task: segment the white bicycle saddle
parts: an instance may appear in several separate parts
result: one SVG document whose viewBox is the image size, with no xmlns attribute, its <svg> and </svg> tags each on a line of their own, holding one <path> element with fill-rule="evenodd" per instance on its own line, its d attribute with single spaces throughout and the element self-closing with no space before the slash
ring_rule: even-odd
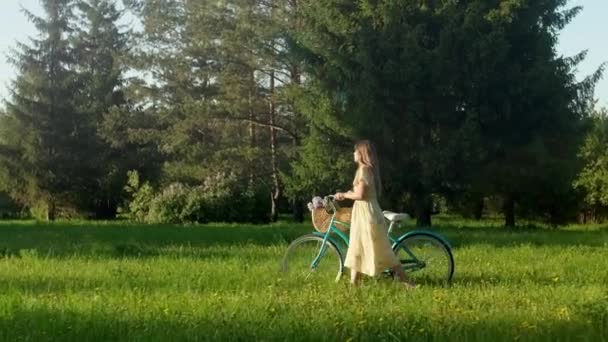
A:
<svg viewBox="0 0 608 342">
<path fill-rule="evenodd" d="M 383 211 L 384 217 L 388 220 L 392 222 L 397 222 L 404 221 L 410 218 L 410 216 L 406 213 L 396 213 L 389 211 Z"/>
</svg>

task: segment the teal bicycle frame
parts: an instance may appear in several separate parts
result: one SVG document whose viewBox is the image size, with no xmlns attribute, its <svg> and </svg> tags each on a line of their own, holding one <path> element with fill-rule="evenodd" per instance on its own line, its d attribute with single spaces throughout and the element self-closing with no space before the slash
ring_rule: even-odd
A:
<svg viewBox="0 0 608 342">
<path fill-rule="evenodd" d="M 323 257 L 327 249 L 328 241 L 332 243 L 336 248 L 341 259 L 344 261 L 345 252 L 341 246 L 348 247 L 349 243 L 349 239 L 347 235 L 338 229 L 335 225 L 337 223 L 341 224 L 346 227 L 350 227 L 351 226 L 347 223 L 335 220 L 335 210 L 331 220 L 328 231 L 326 233 L 314 232 L 312 234 L 323 238 L 322 245 L 317 255 L 312 262 L 311 266 L 314 270 L 320 261 Z M 337 241 L 331 237 L 332 231 L 338 237 L 341 244 L 337 243 Z"/>
<path fill-rule="evenodd" d="M 317 255 L 312 262 L 311 266 L 314 270 L 323 257 L 327 249 L 328 242 L 335 246 L 342 261 L 344 261 L 345 252 L 344 248 L 348 248 L 349 244 L 349 240 L 348 236 L 335 226 L 339 224 L 349 228 L 350 226 L 348 223 L 342 222 L 335 219 L 336 208 L 332 204 L 334 214 L 332 216 L 329 226 L 329 228 L 326 233 L 316 232 L 312 234 L 324 239 L 323 240 L 322 245 Z M 388 233 L 393 249 L 402 241 L 413 235 L 425 235 L 430 236 L 440 241 L 451 250 L 451 246 L 447 240 L 440 235 L 428 230 L 416 230 L 410 231 L 400 236 L 396 239 L 389 235 L 397 224 L 396 222 L 391 222 L 388 229 Z M 415 270 L 425 267 L 424 263 L 417 259 L 414 254 L 406 248 L 403 249 L 408 254 L 411 259 L 401 260 L 404 270 Z M 337 238 L 336 240 L 332 236 L 332 232 Z"/>
</svg>

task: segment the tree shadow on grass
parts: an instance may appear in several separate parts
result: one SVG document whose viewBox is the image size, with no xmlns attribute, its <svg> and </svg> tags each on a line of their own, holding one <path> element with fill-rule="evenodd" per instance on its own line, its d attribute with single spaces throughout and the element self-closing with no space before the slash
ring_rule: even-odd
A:
<svg viewBox="0 0 608 342">
<path fill-rule="evenodd" d="M 111 259 L 122 260 L 148 260 L 159 258 L 205 260 L 209 259 L 215 261 L 232 259 L 240 257 L 238 252 L 234 249 L 229 250 L 218 248 L 214 246 L 207 247 L 203 246 L 179 245 L 173 245 L 159 246 L 151 244 L 144 244 L 133 242 L 121 243 L 101 245 L 97 243 L 92 245 L 82 244 L 75 247 L 59 247 L 55 245 L 33 245 L 26 249 L 14 249 L 6 247 L 0 249 L 0 259 L 5 258 L 9 259 L 62 260 L 77 258 L 100 260 L 107 260 Z"/>
<path fill-rule="evenodd" d="M 456 227 L 436 227 L 429 229 L 441 234 L 448 240 L 452 247 L 457 248 L 475 245 L 490 245 L 496 247 L 511 247 L 523 245 L 542 246 L 556 246 L 569 247 L 576 246 L 599 247 L 604 247 L 608 246 L 608 231 L 604 230 L 590 231 L 557 230 L 537 229 L 521 229 L 513 230 L 502 228 L 478 228 Z"/>
<path fill-rule="evenodd" d="M 533 283 L 536 286 L 545 286 L 549 287 L 562 285 L 564 280 L 554 276 L 548 275 L 515 275 L 511 276 L 502 274 L 480 275 L 464 275 L 456 274 L 451 282 L 450 286 L 459 286 L 463 287 L 480 286 L 488 286 L 519 287 L 523 288 Z M 596 285 L 600 287 L 606 283 L 601 279 L 597 279 L 592 281 L 582 279 L 579 281 L 568 280 L 568 284 L 574 286 L 591 286 Z"/>
<path fill-rule="evenodd" d="M 344 315 L 336 314 L 335 319 L 340 324 L 334 324 L 326 318 L 314 319 L 308 314 L 287 311 L 284 315 L 274 315 L 268 312 L 261 312 L 256 315 L 245 312 L 228 312 L 220 308 L 212 312 L 185 312 L 146 310 L 135 313 L 124 311 L 111 311 L 102 307 L 97 310 L 74 311 L 67 308 L 33 307 L 14 303 L 0 318 L 0 340 L 7 341 L 19 340 L 32 341 L 248 341 L 252 340 L 293 341 L 377 340 L 427 341 L 432 340 L 502 341 L 523 340 L 602 340 L 606 331 L 606 316 L 583 308 L 577 318 L 547 321 L 535 326 L 535 317 L 530 317 L 530 322 L 521 322 L 510 319 L 494 320 L 482 318 L 474 322 L 460 320 L 454 317 L 444 321 L 437 318 L 409 315 L 370 317 L 362 322 L 357 319 L 344 320 Z"/>
<path fill-rule="evenodd" d="M 144 258 L 162 256 L 191 257 L 221 257 L 223 253 L 216 251 L 217 247 L 256 246 L 264 247 L 278 245 L 287 246 L 288 242 L 301 235 L 312 232 L 304 225 L 249 226 L 207 225 L 184 226 L 172 225 L 159 226 L 107 224 L 99 225 L 51 224 L 53 225 L 9 226 L 0 226 L 3 239 L 0 243 L 0 257 L 20 257 L 24 252 L 46 257 L 67 257 L 75 255 L 84 256 L 121 258 L 126 257 Z"/>
<path fill-rule="evenodd" d="M 192 257 L 221 257 L 215 252 L 209 252 L 209 248 L 244 246 L 287 246 L 289 242 L 301 235 L 310 233 L 314 230 L 307 224 L 253 225 L 235 225 L 217 224 L 184 226 L 180 225 L 143 225 L 116 222 L 99 224 L 95 223 L 18 224 L 0 223 L 0 229 L 3 239 L 0 243 L 0 257 L 14 256 L 18 257 L 25 251 L 31 251 L 45 257 L 87 256 L 103 258 L 145 258 L 161 256 Z M 608 230 L 580 231 L 567 230 L 523 229 L 511 230 L 495 227 L 481 228 L 461 227 L 447 225 L 429 228 L 444 236 L 455 249 L 476 245 L 488 245 L 496 247 L 510 247 L 524 245 L 570 247 L 574 246 L 603 247 L 608 246 Z M 396 235 L 404 233 L 415 228 L 409 227 Z"/>
<path fill-rule="evenodd" d="M 79 292 L 92 293 L 100 289 L 107 291 L 110 289 L 116 289 L 117 293 L 124 289 L 126 284 L 129 280 L 125 278 L 113 281 L 108 279 L 74 276 L 59 275 L 61 276 L 50 278 L 47 275 L 45 278 L 29 279 L 18 278 L 8 279 L 0 279 L 0 290 L 4 293 L 9 293 L 14 292 L 22 294 L 48 296 L 63 296 L 69 293 Z M 132 282 L 134 288 L 136 286 L 141 289 L 161 289 L 169 285 L 166 282 L 137 279 L 137 283 Z"/>
</svg>

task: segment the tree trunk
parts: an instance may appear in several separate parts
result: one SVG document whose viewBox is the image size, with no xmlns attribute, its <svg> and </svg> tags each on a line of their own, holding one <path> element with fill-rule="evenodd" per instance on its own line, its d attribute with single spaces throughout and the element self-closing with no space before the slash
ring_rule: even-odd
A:
<svg viewBox="0 0 608 342">
<path fill-rule="evenodd" d="M 483 213 L 484 206 L 484 202 L 483 195 L 476 200 L 474 211 L 474 219 L 478 221 L 481 220 Z"/>
<path fill-rule="evenodd" d="M 505 196 L 503 205 L 503 209 L 505 217 L 505 226 L 510 228 L 514 228 L 515 226 L 515 202 L 514 195 L 510 193 L 506 195 Z"/>
<path fill-rule="evenodd" d="M 95 216 L 94 218 L 98 220 L 103 219 L 115 219 L 117 214 L 117 210 L 118 204 L 114 199 L 108 196 L 102 199 L 95 202 L 94 206 L 95 210 L 94 214 Z"/>
<path fill-rule="evenodd" d="M 292 201 L 292 209 L 293 217 L 296 222 L 302 223 L 304 220 L 304 213 L 303 206 L 304 208 L 302 201 L 298 199 Z"/>
<path fill-rule="evenodd" d="M 587 224 L 587 212 L 584 208 L 583 210 L 580 214 L 579 212 L 579 223 L 586 224 Z"/>
<path fill-rule="evenodd" d="M 250 75 L 250 81 L 248 98 L 249 124 L 248 130 L 250 147 L 251 149 L 255 148 L 256 144 L 256 128 L 254 123 L 256 118 L 255 117 L 255 111 L 253 103 L 253 100 L 256 95 L 255 86 L 255 77 L 254 72 L 255 71 L 251 70 Z M 254 183 L 254 167 L 252 163 L 249 167 L 249 184 L 251 187 Z"/>
<path fill-rule="evenodd" d="M 271 213 L 270 218 L 272 222 L 276 222 L 278 218 L 278 201 L 281 195 L 281 188 L 279 178 L 277 151 L 277 133 L 274 127 L 275 123 L 275 111 L 276 111 L 274 99 L 275 82 L 274 71 L 272 71 L 270 78 L 270 116 L 269 120 L 270 128 L 271 158 L 273 190 L 271 196 Z"/>
<path fill-rule="evenodd" d="M 431 217 L 432 205 L 432 201 L 431 197 L 427 194 L 420 193 L 416 197 L 415 209 L 416 213 L 416 225 L 419 227 L 427 227 L 432 225 Z"/>
<path fill-rule="evenodd" d="M 560 223 L 562 221 L 561 218 L 558 213 L 558 208 L 554 203 L 549 210 L 550 222 L 552 228 L 556 228 Z"/>
<path fill-rule="evenodd" d="M 47 211 L 46 218 L 47 222 L 51 222 L 55 221 L 56 217 L 56 208 L 54 200 L 50 200 L 48 204 L 47 205 Z"/>
</svg>

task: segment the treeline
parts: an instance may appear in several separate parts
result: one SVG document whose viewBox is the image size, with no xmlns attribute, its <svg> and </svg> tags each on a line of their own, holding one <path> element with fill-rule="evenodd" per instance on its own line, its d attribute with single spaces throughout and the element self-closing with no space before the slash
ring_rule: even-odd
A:
<svg viewBox="0 0 608 342">
<path fill-rule="evenodd" d="M 368 138 L 376 142 L 381 155 L 384 184 L 383 206 L 414 213 L 420 226 L 430 224 L 435 209 L 479 217 L 485 214 L 504 214 L 506 226 L 515 226 L 515 216 L 541 218 L 555 224 L 573 220 L 602 220 L 608 206 L 608 127 L 605 110 L 594 110 L 593 89 L 604 67 L 579 83 L 574 76 L 575 67 L 585 58 L 585 52 L 566 58 L 555 53 L 559 32 L 581 9 L 567 7 L 567 0 L 369 1 L 323 0 L 233 0 L 211 1 L 165 0 L 41 0 L 44 11 L 40 17 L 23 10 L 39 34 L 15 46 L 9 57 L 18 72 L 0 118 L 0 188 L 15 204 L 37 218 L 80 217 L 104 219 L 120 216 L 144 222 L 273 221 L 287 211 L 302 220 L 304 204 L 312 196 L 348 188 L 353 174 L 352 147 L 356 139 Z"/>
</svg>

